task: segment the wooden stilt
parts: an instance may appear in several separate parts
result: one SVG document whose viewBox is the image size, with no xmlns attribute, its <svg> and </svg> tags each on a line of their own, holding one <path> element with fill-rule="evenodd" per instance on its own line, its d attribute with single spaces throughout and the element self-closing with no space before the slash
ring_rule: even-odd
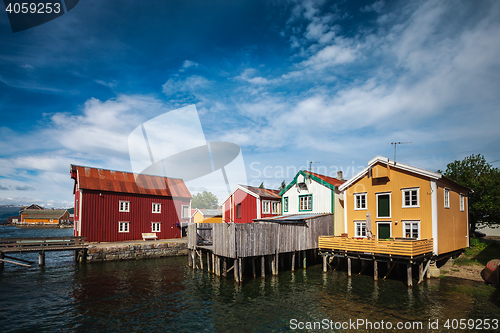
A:
<svg viewBox="0 0 500 333">
<path fill-rule="evenodd" d="M 393 263 L 392 264 L 391 266 L 390 263 L 390 262 L 388 263 L 389 267 L 388 271 L 384 277 L 383 280 L 385 280 L 395 266 L 397 264 Z"/>
<path fill-rule="evenodd" d="M 275 275 L 278 275 L 279 273 L 279 254 L 280 253 L 276 252 L 275 257 Z"/>
<path fill-rule="evenodd" d="M 1 258 L 0 263 L 0 270 L 3 270 L 4 268 L 4 261 L 3 263 L 4 256 L 3 252 L 0 252 L 0 260 Z"/>
<path fill-rule="evenodd" d="M 191 254 L 192 250 L 188 250 L 188 267 L 193 267 L 192 258 Z M 76 251 L 75 252 L 76 254 Z"/>
<path fill-rule="evenodd" d="M 234 260 L 234 276 L 235 282 L 239 283 L 239 267 L 238 258 L 237 258 L 235 259 Z"/>
<path fill-rule="evenodd" d="M 216 261 L 216 256 L 212 251 L 212 263 L 215 263 Z M 215 270 L 215 265 L 212 265 L 212 272 L 214 275 L 216 271 Z"/>
<path fill-rule="evenodd" d="M 217 274 L 220 278 L 221 274 L 221 257 L 219 256 L 217 256 Z"/>
<path fill-rule="evenodd" d="M 255 257 L 252 257 L 251 259 L 252 265 L 252 270 L 253 276 L 255 279 L 256 275 L 256 268 L 255 261 Z"/>
<path fill-rule="evenodd" d="M 239 258 L 239 283 L 242 283 L 243 269 L 243 267 L 242 262 L 243 258 Z"/>
<path fill-rule="evenodd" d="M 200 268 L 203 272 L 204 269 L 204 266 L 202 253 L 201 249 L 198 253 L 199 258 L 200 262 Z"/>
<path fill-rule="evenodd" d="M 423 280 L 423 264 L 421 261 L 418 266 L 419 270 L 419 277 L 418 282 L 417 284 L 421 283 Z"/>
<path fill-rule="evenodd" d="M 407 264 L 407 285 L 410 289 L 411 288 L 413 287 L 412 276 L 412 266 L 411 264 Z"/>
<path fill-rule="evenodd" d="M 44 251 L 40 251 L 39 254 L 39 266 L 44 266 L 45 264 L 45 253 Z"/>
<path fill-rule="evenodd" d="M 295 254 L 296 256 L 295 250 L 292 254 L 291 265 L 291 271 L 294 272 L 295 270 Z"/>
<path fill-rule="evenodd" d="M 226 277 L 227 277 L 227 259 L 228 258 L 224 257 L 223 262 L 223 276 Z"/>
<path fill-rule="evenodd" d="M 323 255 L 323 273 L 327 273 L 327 256 L 325 255 Z"/>
<path fill-rule="evenodd" d="M 348 272 L 348 277 L 351 277 L 351 258 L 347 258 Z"/>
<path fill-rule="evenodd" d="M 264 278 L 265 278 L 266 274 L 265 265 L 265 256 L 261 256 L 261 277 Z"/>
<path fill-rule="evenodd" d="M 305 250 L 303 252 L 303 269 L 306 270 L 307 264 L 307 254 Z"/>
<path fill-rule="evenodd" d="M 375 259 L 374 262 L 374 281 L 378 281 L 378 263 Z"/>
<path fill-rule="evenodd" d="M 431 261 L 430 258 L 427 262 L 425 270 L 427 280 L 428 278 L 429 280 L 431 276 L 430 275 L 430 265 Z"/>
<path fill-rule="evenodd" d="M 193 269 L 197 269 L 196 253 L 195 251 L 197 250 L 192 250 L 194 251 L 191 251 L 192 260 L 193 264 Z"/>
<path fill-rule="evenodd" d="M 207 269 L 208 273 L 211 273 L 212 272 L 211 265 L 212 263 L 212 267 L 214 263 L 213 262 L 211 263 L 210 257 L 211 257 L 209 252 L 208 251 L 206 256 L 207 258 Z"/>
<path fill-rule="evenodd" d="M 276 257 L 274 256 L 272 256 L 271 265 L 271 271 L 273 276 L 277 275 L 276 274 Z"/>
</svg>

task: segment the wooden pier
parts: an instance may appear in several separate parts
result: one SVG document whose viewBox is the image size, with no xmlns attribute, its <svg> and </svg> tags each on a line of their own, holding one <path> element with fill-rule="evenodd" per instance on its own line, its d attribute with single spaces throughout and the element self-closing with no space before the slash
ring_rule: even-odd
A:
<svg viewBox="0 0 500 333">
<path fill-rule="evenodd" d="M 293 271 L 298 267 L 307 268 L 307 260 L 316 261 L 318 246 L 318 235 L 333 235 L 333 214 L 309 214 L 268 221 L 240 224 L 233 223 L 193 224 L 188 226 L 189 265 L 195 269 L 207 270 L 217 276 L 226 276 L 232 270 L 236 282 L 242 283 L 245 270 L 255 277 L 260 273 L 261 278 L 265 278 L 266 274 L 278 275 L 280 269 L 289 269 Z"/>
<path fill-rule="evenodd" d="M 4 264 L 5 262 L 27 267 L 31 267 L 33 262 L 9 256 L 5 254 L 17 253 L 38 252 L 39 254 L 39 266 L 45 266 L 45 252 L 50 251 L 66 251 L 71 250 L 75 251 L 75 261 L 85 262 L 88 243 L 86 243 L 84 237 L 39 237 L 37 238 L 6 238 L 0 239 L 0 270 L 4 268 Z"/>
<path fill-rule="evenodd" d="M 412 270 L 413 266 L 417 266 L 419 275 L 417 284 L 421 283 L 426 275 L 428 279 L 430 276 L 429 266 L 433 257 L 433 239 L 428 239 L 418 240 L 405 238 L 384 240 L 368 239 L 364 238 L 360 239 L 334 236 L 321 236 L 319 239 L 319 249 L 320 253 L 323 257 L 323 271 L 326 272 L 328 268 L 328 262 L 334 260 L 337 267 L 340 265 L 342 260 L 345 259 L 347 264 L 347 273 L 350 278 L 352 274 L 352 260 L 359 260 L 361 268 L 359 275 L 369 264 L 373 263 L 373 272 L 374 280 L 377 281 L 379 276 L 378 263 L 385 263 L 387 266 L 386 274 L 384 280 L 397 265 L 403 265 L 406 269 L 406 283 L 409 288 L 413 288 L 413 274 Z"/>
</svg>

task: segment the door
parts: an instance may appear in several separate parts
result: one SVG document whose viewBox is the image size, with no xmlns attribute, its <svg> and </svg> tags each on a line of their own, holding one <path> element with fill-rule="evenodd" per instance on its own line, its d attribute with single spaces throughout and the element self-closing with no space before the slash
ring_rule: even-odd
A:
<svg viewBox="0 0 500 333">
<path fill-rule="evenodd" d="M 386 239 L 391 237 L 391 228 L 389 223 L 377 223 L 378 229 L 378 234 L 377 232 L 378 238 L 379 239 Z"/>
</svg>

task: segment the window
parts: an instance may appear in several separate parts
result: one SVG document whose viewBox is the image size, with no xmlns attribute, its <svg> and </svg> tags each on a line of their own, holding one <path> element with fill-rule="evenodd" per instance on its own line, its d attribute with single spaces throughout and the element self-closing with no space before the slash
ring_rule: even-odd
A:
<svg viewBox="0 0 500 333">
<path fill-rule="evenodd" d="M 119 222 L 119 232 L 122 233 L 128 233 L 129 231 L 129 222 Z"/>
<path fill-rule="evenodd" d="M 361 222 L 361 221 L 359 222 L 355 222 L 355 237 L 366 237 L 366 223 L 365 221 Z"/>
<path fill-rule="evenodd" d="M 152 222 L 152 229 L 151 227 L 152 232 L 160 232 L 161 230 L 161 223 L 157 222 Z"/>
<path fill-rule="evenodd" d="M 189 209 L 190 211 L 190 206 L 184 205 L 182 205 L 182 218 L 184 219 L 188 219 L 190 218 Z"/>
<path fill-rule="evenodd" d="M 152 206 L 152 213 L 161 213 L 161 204 L 159 203 L 153 203 Z"/>
<path fill-rule="evenodd" d="M 241 218 L 241 203 L 238 203 L 236 207 L 236 218 Z"/>
<path fill-rule="evenodd" d="M 403 208 L 414 207 L 419 207 L 419 188 L 413 188 L 411 189 L 402 189 L 402 206 Z"/>
<path fill-rule="evenodd" d="M 270 214 L 271 210 L 270 212 L 270 201 L 263 201 L 262 204 L 262 213 L 266 214 Z"/>
<path fill-rule="evenodd" d="M 464 211 L 465 209 L 465 196 L 462 194 L 460 194 L 460 211 Z"/>
<path fill-rule="evenodd" d="M 446 208 L 450 208 L 449 191 L 449 189 L 444 189 L 444 207 Z"/>
<path fill-rule="evenodd" d="M 119 211 L 122 212 L 129 212 L 130 210 L 130 202 L 128 201 L 119 201 Z"/>
<path fill-rule="evenodd" d="M 418 221 L 406 221 L 408 222 L 403 222 L 403 234 L 405 238 L 413 238 L 420 239 L 420 222 Z"/>
<path fill-rule="evenodd" d="M 311 211 L 312 209 L 312 195 L 302 195 L 304 196 L 299 196 L 299 211 Z"/>
<path fill-rule="evenodd" d="M 376 194 L 377 198 L 377 218 L 390 218 L 391 216 L 391 203 L 390 205 L 391 198 L 391 194 L 389 193 L 382 193 L 380 194 Z"/>
<path fill-rule="evenodd" d="M 366 208 L 366 193 L 357 193 L 359 194 L 354 194 L 355 201 L 355 205 L 354 209 L 357 210 L 365 210 Z"/>
<path fill-rule="evenodd" d="M 279 202 L 272 202 L 272 214 L 279 214 L 280 212 L 279 206 Z"/>
<path fill-rule="evenodd" d="M 283 202 L 284 212 L 288 212 L 288 197 L 284 197 L 283 200 Z"/>
</svg>

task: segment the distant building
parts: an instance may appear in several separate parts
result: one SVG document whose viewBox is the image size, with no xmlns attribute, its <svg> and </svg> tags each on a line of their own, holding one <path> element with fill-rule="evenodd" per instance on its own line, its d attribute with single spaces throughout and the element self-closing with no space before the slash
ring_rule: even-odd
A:
<svg viewBox="0 0 500 333">
<path fill-rule="evenodd" d="M 191 209 L 190 205 L 192 197 L 183 180 L 157 176 L 139 175 L 131 173 L 71 165 L 70 169 L 71 177 L 74 181 L 75 206 L 74 215 L 74 235 L 85 237 L 91 242 L 110 242 L 142 239 L 142 233 L 156 233 L 158 239 L 181 238 L 181 224 L 189 222 Z"/>
<path fill-rule="evenodd" d="M 193 216 L 193 222 L 196 223 L 222 223 L 222 210 L 218 209 L 196 209 L 196 211 L 194 215 Z"/>
<path fill-rule="evenodd" d="M 42 225 L 51 225 L 68 224 L 70 219 L 69 214 L 67 210 L 51 209 L 30 209 L 23 209 L 20 214 L 20 219 L 16 224 Z"/>
<path fill-rule="evenodd" d="M 277 216 L 281 214 L 281 200 L 279 195 L 279 191 L 244 185 L 237 185 L 223 201 L 222 205 L 223 209 L 223 222 L 248 223 L 252 223 L 254 219 L 258 219 L 268 217 Z"/>
</svg>

